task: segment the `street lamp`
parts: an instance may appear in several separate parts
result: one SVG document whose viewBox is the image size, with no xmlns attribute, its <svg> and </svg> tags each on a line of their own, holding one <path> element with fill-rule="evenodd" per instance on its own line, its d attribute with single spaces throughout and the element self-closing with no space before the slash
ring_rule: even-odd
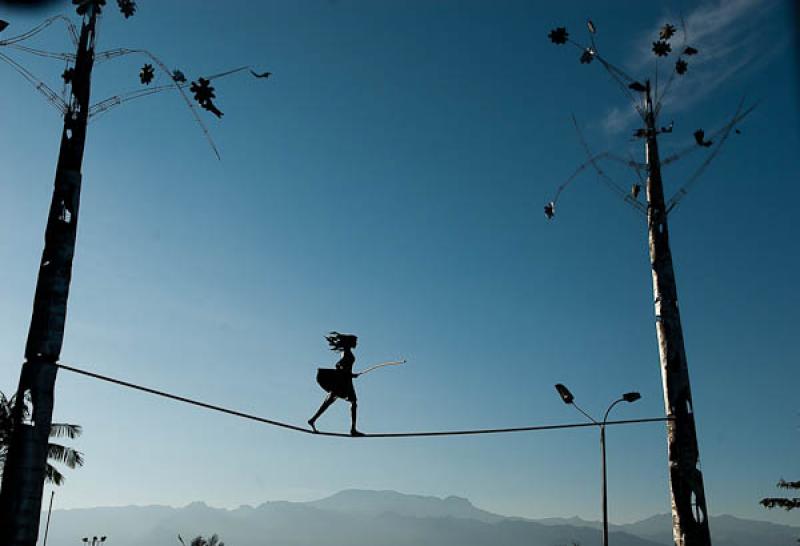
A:
<svg viewBox="0 0 800 546">
<path fill-rule="evenodd" d="M 577 405 L 574 401 L 574 396 L 565 385 L 559 383 L 555 385 L 556 390 L 564 403 L 574 407 L 591 421 L 600 427 L 600 435 L 602 466 L 602 501 L 603 523 L 603 546 L 608 546 L 608 521 L 607 498 L 606 444 L 605 443 L 605 429 L 609 414 L 614 406 L 620 402 L 624 402 L 633 403 L 641 398 L 641 394 L 637 392 L 629 392 L 625 393 L 608 407 L 604 415 L 602 422 L 599 422 Z"/>
</svg>

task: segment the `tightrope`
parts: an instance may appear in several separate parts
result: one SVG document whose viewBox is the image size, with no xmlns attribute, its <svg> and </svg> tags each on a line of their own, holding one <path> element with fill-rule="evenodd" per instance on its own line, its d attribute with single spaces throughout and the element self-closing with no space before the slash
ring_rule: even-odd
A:
<svg viewBox="0 0 800 546">
<path fill-rule="evenodd" d="M 64 364 L 54 364 L 57 368 L 103 381 L 214 411 L 265 424 L 308 434 L 323 436 L 350 438 L 389 438 L 412 437 L 455 436 L 540 431 L 601 426 L 590 422 L 501 428 L 435 431 L 380 433 L 371 433 L 360 436 L 354 436 L 344 433 L 317 431 L 307 428 L 254 415 L 174 394 L 129 382 L 92 372 Z M 651 418 L 609 421 L 605 423 L 607 426 L 670 421 L 672 417 Z"/>
</svg>

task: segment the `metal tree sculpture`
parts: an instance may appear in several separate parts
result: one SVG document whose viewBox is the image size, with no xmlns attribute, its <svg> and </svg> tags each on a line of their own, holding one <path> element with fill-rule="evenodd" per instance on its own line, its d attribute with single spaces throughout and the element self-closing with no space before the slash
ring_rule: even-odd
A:
<svg viewBox="0 0 800 546">
<path fill-rule="evenodd" d="M 668 234 L 667 216 L 679 203 L 717 155 L 735 126 L 755 108 L 744 109 L 741 102 L 734 116 L 725 126 L 708 136 L 701 128 L 694 133 L 696 143 L 661 160 L 658 148 L 658 135 L 673 133 L 674 125 L 660 126 L 657 121 L 665 98 L 668 94 L 676 77 L 683 77 L 689 69 L 688 58 L 698 54 L 698 50 L 686 43 L 686 28 L 682 25 L 683 43 L 676 48 L 680 52 L 663 88 L 659 89 L 656 70 L 655 86 L 648 80 L 636 80 L 599 54 L 595 43 L 596 25 L 588 21 L 590 44 L 585 46 L 571 39 L 565 26 L 554 29 L 547 36 L 556 45 L 570 44 L 580 50 L 580 64 L 589 64 L 595 60 L 604 68 L 631 102 L 644 126 L 635 130 L 632 136 L 645 142 L 645 159 L 643 163 L 620 157 L 607 151 L 593 156 L 572 117 L 588 159 L 558 188 L 554 198 L 544 206 L 544 213 L 549 220 L 555 216 L 557 200 L 564 189 L 587 167 L 593 168 L 601 180 L 627 203 L 647 217 L 647 222 L 655 307 L 656 324 L 666 413 L 670 419 L 667 424 L 668 457 L 674 540 L 677 546 L 710 546 L 710 537 L 702 474 L 699 466 L 699 455 L 688 371 L 677 299 L 677 293 Z M 709 155 L 669 201 L 665 201 L 660 169 L 694 151 L 710 149 Z M 629 191 L 611 179 L 601 167 L 600 161 L 615 161 L 632 169 L 639 180 Z M 658 60 L 672 54 L 677 28 L 670 24 L 665 24 L 652 44 L 652 51 Z M 643 184 L 646 188 L 646 207 L 638 198 Z"/>
<path fill-rule="evenodd" d="M 179 91 L 219 158 L 218 153 L 209 134 L 184 90 L 186 79 L 179 71 L 169 71 L 161 61 L 146 50 L 118 49 L 94 54 L 98 18 L 107 0 L 73 0 L 82 19 L 80 33 L 68 17 L 61 16 L 51 17 L 28 32 L 0 41 L 0 48 L 62 61 L 67 65 L 61 76 L 65 83 L 62 97 L 11 57 L 0 51 L 0 60 L 9 65 L 33 85 L 63 116 L 64 121 L 54 187 L 45 236 L 45 244 L 39 270 L 31 321 L 16 399 L 31 401 L 31 417 L 25 420 L 19 403 L 15 409 L 13 433 L 5 462 L 0 497 L 0 543 L 4 546 L 36 546 L 47 456 L 47 441 L 51 426 L 57 366 L 62 346 L 79 211 L 82 168 L 87 126 L 90 119 L 124 102 L 170 89 Z M 169 85 L 155 86 L 106 99 L 90 106 L 91 76 L 95 64 L 129 54 L 143 55 L 150 61 L 141 69 L 140 82 L 149 86 L 154 80 L 157 67 L 168 79 Z M 56 23 L 65 23 L 76 53 L 55 52 L 29 47 L 23 43 Z M 118 7 L 126 19 L 136 14 L 136 3 L 132 0 L 117 0 Z M 210 81 L 250 68 L 242 67 L 202 80 Z M 9 25 L 0 20 L 0 32 Z"/>
</svg>

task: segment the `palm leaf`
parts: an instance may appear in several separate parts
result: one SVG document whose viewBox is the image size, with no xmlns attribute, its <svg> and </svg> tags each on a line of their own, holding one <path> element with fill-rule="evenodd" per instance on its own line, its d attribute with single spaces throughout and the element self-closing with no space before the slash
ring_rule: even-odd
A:
<svg viewBox="0 0 800 546">
<path fill-rule="evenodd" d="M 72 448 L 56 444 L 48 444 L 48 460 L 52 460 L 66 465 L 67 467 L 72 468 L 78 467 L 83 465 L 84 461 L 82 453 Z"/>
<path fill-rule="evenodd" d="M 65 437 L 73 439 L 81 435 L 82 431 L 82 427 L 79 425 L 60 423 L 52 423 L 49 438 L 54 438 Z"/>
<path fill-rule="evenodd" d="M 16 396 L 6 397 L 4 393 L 0 392 L 0 477 L 6 461 L 8 448 L 13 430 L 14 419 L 13 412 L 16 402 Z M 63 464 L 69 468 L 83 467 L 84 461 L 83 454 L 75 449 L 57 444 L 48 444 L 48 461 Z M 82 434 L 82 428 L 78 425 L 62 423 L 52 423 L 49 436 L 53 438 L 64 437 L 74 439 Z M 64 475 L 48 462 L 45 471 L 45 478 L 47 482 L 60 486 L 65 480 Z M 28 405 L 22 404 L 23 417 L 28 417 Z"/>
<path fill-rule="evenodd" d="M 65 480 L 65 478 L 56 468 L 49 464 L 47 464 L 45 472 L 45 477 L 46 481 L 54 484 L 58 486 L 62 485 Z"/>
</svg>

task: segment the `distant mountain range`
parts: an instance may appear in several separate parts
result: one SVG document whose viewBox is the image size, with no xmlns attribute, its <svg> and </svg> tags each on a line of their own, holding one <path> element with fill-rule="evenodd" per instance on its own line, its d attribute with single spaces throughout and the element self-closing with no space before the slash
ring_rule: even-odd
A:
<svg viewBox="0 0 800 546">
<path fill-rule="evenodd" d="M 402 494 L 394 491 L 345 490 L 325 499 L 304 503 L 268 502 L 256 507 L 244 506 L 231 510 L 212 508 L 198 501 L 181 508 L 161 506 L 138 506 L 58 510 L 52 513 L 48 546 L 75 546 L 86 533 L 108 535 L 108 546 L 178 546 L 177 535 L 181 534 L 187 543 L 193 536 L 218 533 L 227 546 L 566 546 L 576 543 L 585 546 L 601 545 L 600 523 L 573 518 L 553 518 L 538 520 L 506 517 L 476 508 L 469 500 L 453 496 L 445 498 Z M 714 546 L 786 546 L 797 544 L 800 528 L 723 516 L 710 518 Z M 616 546 L 668 546 L 672 544 L 670 515 L 656 515 L 633 524 L 610 527 L 610 543 Z"/>
</svg>

